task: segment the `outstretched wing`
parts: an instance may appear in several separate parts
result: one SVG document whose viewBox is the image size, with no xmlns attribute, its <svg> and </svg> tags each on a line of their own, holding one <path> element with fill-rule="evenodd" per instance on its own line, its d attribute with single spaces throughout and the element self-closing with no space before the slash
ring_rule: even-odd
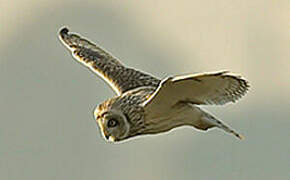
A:
<svg viewBox="0 0 290 180">
<path fill-rule="evenodd" d="M 229 102 L 234 102 L 243 96 L 247 91 L 249 87 L 248 82 L 240 77 L 229 73 L 226 70 L 221 72 L 208 73 L 200 74 L 196 74 L 185 76 L 170 77 L 162 81 L 157 89 L 149 98 L 144 104 L 145 111 L 153 112 L 154 109 L 166 111 L 176 104 L 180 102 L 189 102 L 194 104 L 203 105 L 211 104 L 220 105 L 225 104 Z"/>
<path fill-rule="evenodd" d="M 69 33 L 69 30 L 66 28 L 62 28 L 59 33 L 59 38 L 67 48 L 71 51 L 74 58 L 88 68 L 103 78 L 115 91 L 119 95 L 129 90 L 143 86 L 150 86 L 157 87 L 160 82 L 161 81 L 157 79 L 148 74 L 146 74 L 131 68 L 128 68 L 121 64 L 117 59 L 107 52 L 98 46 L 86 39 L 74 33 Z"/>
</svg>

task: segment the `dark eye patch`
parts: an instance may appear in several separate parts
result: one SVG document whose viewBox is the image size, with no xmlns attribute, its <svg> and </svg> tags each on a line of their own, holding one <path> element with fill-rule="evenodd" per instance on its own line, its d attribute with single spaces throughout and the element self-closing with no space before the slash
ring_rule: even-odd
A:
<svg viewBox="0 0 290 180">
<path fill-rule="evenodd" d="M 112 127 L 116 127 L 119 123 L 116 119 L 109 119 L 107 122 L 107 127 L 112 128 Z"/>
</svg>

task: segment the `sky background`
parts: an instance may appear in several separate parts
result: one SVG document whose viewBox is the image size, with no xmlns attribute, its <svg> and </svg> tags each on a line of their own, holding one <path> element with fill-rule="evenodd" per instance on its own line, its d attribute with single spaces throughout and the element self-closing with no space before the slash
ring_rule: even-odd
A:
<svg viewBox="0 0 290 180">
<path fill-rule="evenodd" d="M 29 180 L 34 179 L 49 180 L 53 179 L 60 180 L 66 179 L 75 180 L 85 179 L 128 180 L 134 179 L 147 180 L 235 179 L 239 180 L 276 179 L 283 180 L 290 179 L 290 92 L 290 10 L 290 0 L 274 0 L 196 0 L 192 1 L 150 0 L 142 1 L 82 0 L 0 0 L 0 92 L 0 180 Z M 204 133 L 188 127 L 179 128 L 164 134 L 152 136 L 145 136 L 118 144 L 107 143 L 101 136 L 93 117 L 93 110 L 96 105 L 113 96 L 113 91 L 99 78 L 75 61 L 57 38 L 57 32 L 64 25 L 99 44 L 120 59 L 124 64 L 148 72 L 161 78 L 172 75 L 209 71 L 228 70 L 240 74 L 250 81 L 251 88 L 248 94 L 237 103 L 224 106 L 204 107 L 247 138 L 243 141 L 216 129 Z"/>
</svg>

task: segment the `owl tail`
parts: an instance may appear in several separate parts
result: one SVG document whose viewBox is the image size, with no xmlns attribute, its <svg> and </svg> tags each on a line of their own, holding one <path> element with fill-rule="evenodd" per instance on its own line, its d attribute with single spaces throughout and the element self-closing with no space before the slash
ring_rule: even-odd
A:
<svg viewBox="0 0 290 180">
<path fill-rule="evenodd" d="M 203 111 L 203 113 L 201 119 L 201 120 L 204 124 L 205 125 L 210 128 L 211 127 L 217 127 L 224 130 L 226 132 L 230 133 L 234 135 L 238 138 L 242 140 L 243 138 L 244 140 L 244 136 L 238 133 L 234 130 L 232 129 L 228 126 L 213 116 L 208 113 Z"/>
</svg>

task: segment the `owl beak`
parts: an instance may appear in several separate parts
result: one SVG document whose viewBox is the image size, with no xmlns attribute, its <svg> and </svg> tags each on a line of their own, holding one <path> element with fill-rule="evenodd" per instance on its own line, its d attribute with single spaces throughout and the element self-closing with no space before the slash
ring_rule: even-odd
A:
<svg viewBox="0 0 290 180">
<path fill-rule="evenodd" d="M 106 140 L 109 140 L 110 136 L 106 134 L 105 135 Z"/>
<path fill-rule="evenodd" d="M 105 136 L 106 140 L 108 140 L 110 142 L 115 142 L 116 140 L 114 137 L 106 134 Z"/>
<path fill-rule="evenodd" d="M 110 136 L 108 140 L 111 142 L 115 142 L 115 138 L 111 136 Z"/>
</svg>

